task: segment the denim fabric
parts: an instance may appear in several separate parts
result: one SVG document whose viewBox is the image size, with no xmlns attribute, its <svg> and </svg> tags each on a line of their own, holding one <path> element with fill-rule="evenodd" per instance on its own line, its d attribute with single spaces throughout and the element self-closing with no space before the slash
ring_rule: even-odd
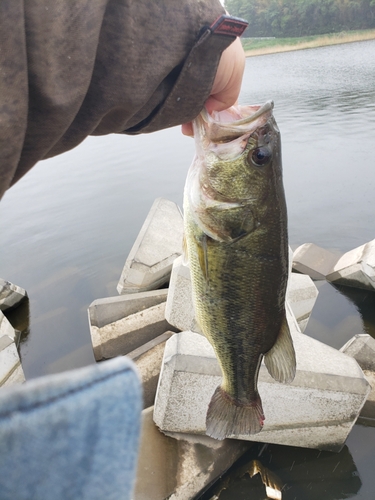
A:
<svg viewBox="0 0 375 500">
<path fill-rule="evenodd" d="M 33 380 L 23 385 L 0 391 L 0 500 L 125 500 L 131 498 L 134 483 L 140 430 L 140 418 L 142 406 L 142 393 L 139 378 L 131 361 L 123 356 L 99 364 L 60 374 Z"/>
</svg>

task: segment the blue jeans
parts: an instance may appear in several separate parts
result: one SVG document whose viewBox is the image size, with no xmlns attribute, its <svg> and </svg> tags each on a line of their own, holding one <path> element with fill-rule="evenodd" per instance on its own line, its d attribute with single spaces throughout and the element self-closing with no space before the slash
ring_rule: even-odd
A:
<svg viewBox="0 0 375 500">
<path fill-rule="evenodd" d="M 124 357 L 120 357 L 77 370 L 33 380 L 22 385 L 0 391 L 0 500 L 117 500 L 130 499 L 134 485 L 140 429 L 140 418 L 142 406 L 142 394 L 140 382 L 131 361 Z"/>
</svg>

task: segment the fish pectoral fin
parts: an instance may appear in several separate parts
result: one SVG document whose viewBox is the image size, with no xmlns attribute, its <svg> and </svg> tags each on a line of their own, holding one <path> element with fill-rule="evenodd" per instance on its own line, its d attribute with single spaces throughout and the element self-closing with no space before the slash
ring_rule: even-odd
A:
<svg viewBox="0 0 375 500">
<path fill-rule="evenodd" d="M 208 237 L 205 233 L 200 239 L 200 240 L 197 245 L 198 260 L 203 275 L 206 281 L 208 282 L 208 255 L 207 253 Z"/>
<path fill-rule="evenodd" d="M 296 358 L 292 340 L 286 317 L 285 315 L 284 317 L 281 328 L 278 336 L 274 345 L 264 356 L 264 361 L 268 371 L 273 378 L 278 382 L 287 383 L 292 382 L 295 376 L 296 370 Z"/>
<path fill-rule="evenodd" d="M 187 241 L 185 233 L 184 233 L 183 237 L 182 246 L 182 261 L 183 265 L 187 266 L 189 262 L 188 259 L 188 250 Z"/>
</svg>

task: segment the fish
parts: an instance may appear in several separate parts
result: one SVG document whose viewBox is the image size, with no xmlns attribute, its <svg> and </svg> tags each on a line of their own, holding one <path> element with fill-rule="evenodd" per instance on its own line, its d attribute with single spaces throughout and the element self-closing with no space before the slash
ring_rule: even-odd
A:
<svg viewBox="0 0 375 500">
<path fill-rule="evenodd" d="M 263 359 L 270 375 L 278 382 L 289 383 L 294 379 L 296 368 L 296 357 L 286 316 L 285 301 L 288 273 L 288 240 L 286 200 L 283 187 L 280 133 L 273 115 L 273 101 L 267 101 L 264 105 L 233 106 L 227 110 L 210 114 L 204 109 L 193 123 L 196 153 L 187 175 L 184 191 L 184 260 L 190 267 L 193 301 L 197 323 L 203 334 L 212 345 L 222 372 L 222 382 L 216 389 L 209 404 L 206 417 L 206 434 L 218 440 L 261 432 L 265 418 L 257 385 L 259 370 Z"/>
</svg>

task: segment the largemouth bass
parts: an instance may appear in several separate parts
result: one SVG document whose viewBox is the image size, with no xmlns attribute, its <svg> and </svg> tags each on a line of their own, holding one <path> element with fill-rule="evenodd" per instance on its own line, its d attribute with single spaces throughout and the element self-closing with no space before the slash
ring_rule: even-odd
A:
<svg viewBox="0 0 375 500">
<path fill-rule="evenodd" d="M 280 134 L 273 116 L 273 102 L 268 102 L 262 106 L 237 106 L 211 116 L 204 110 L 193 123 L 196 146 L 196 156 L 188 172 L 184 194 L 185 251 L 190 267 L 196 319 L 202 331 L 214 348 L 223 376 L 222 382 L 213 395 L 206 416 L 206 433 L 216 439 L 257 433 L 262 429 L 264 418 L 261 400 L 257 390 L 258 373 L 263 356 L 268 371 L 275 380 L 288 383 L 294 379 L 296 367 L 295 354 L 285 312 L 285 298 L 288 274 L 287 213 L 282 178 Z"/>
</svg>

